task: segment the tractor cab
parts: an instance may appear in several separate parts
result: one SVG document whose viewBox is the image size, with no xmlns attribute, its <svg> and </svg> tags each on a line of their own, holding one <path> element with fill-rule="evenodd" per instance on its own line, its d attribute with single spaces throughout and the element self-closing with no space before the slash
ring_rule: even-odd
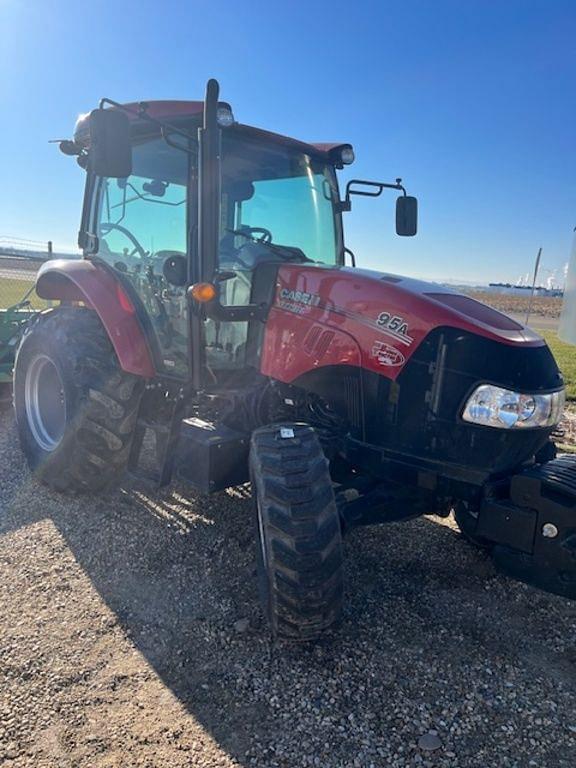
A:
<svg viewBox="0 0 576 768">
<path fill-rule="evenodd" d="M 149 338 L 155 367 L 160 374 L 188 378 L 197 364 L 196 379 L 206 387 L 229 377 L 229 373 L 256 367 L 254 325 L 262 325 L 257 310 L 268 302 L 275 285 L 275 264 L 300 263 L 335 266 L 343 263 L 344 251 L 334 155 L 325 150 L 233 123 L 220 133 L 216 162 L 218 179 L 210 178 L 209 190 L 202 189 L 199 137 L 201 114 L 198 103 L 151 103 L 141 115 L 124 112 L 129 123 L 131 170 L 128 176 L 99 175 L 97 167 L 88 175 L 81 239 L 89 258 L 113 271 L 129 292 L 151 334 Z M 199 215 L 213 197 L 217 195 L 211 219 L 201 223 L 213 229 L 214 247 L 209 257 L 198 250 Z M 81 120 L 76 130 L 77 142 L 84 138 L 89 152 L 89 115 Z M 199 311 L 207 296 L 219 306 L 206 312 Z M 195 284 L 205 285 L 205 297 L 188 289 Z M 201 341 L 201 349 L 191 349 L 191 338 Z M 190 298 L 197 303 L 196 312 L 189 313 Z M 193 323 L 200 323 L 194 334 Z"/>
<path fill-rule="evenodd" d="M 197 390 L 227 384 L 260 369 L 263 322 L 275 290 L 277 268 L 285 263 L 333 267 L 344 266 L 345 256 L 341 213 L 347 208 L 340 198 L 335 170 L 354 160 L 351 145 L 311 144 L 235 123 L 230 106 L 219 101 L 209 86 L 206 102 L 156 102 L 122 105 L 110 101 L 78 120 L 73 141 L 63 143 L 63 151 L 76 154 L 88 172 L 80 239 L 86 258 L 112 272 L 126 291 L 146 332 L 153 367 L 158 375 L 192 380 Z"/>
</svg>

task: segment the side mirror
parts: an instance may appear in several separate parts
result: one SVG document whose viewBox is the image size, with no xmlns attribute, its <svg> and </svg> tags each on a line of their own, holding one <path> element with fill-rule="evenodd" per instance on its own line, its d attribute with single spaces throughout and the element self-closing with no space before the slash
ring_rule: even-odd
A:
<svg viewBox="0 0 576 768">
<path fill-rule="evenodd" d="M 418 203 L 415 197 L 403 195 L 397 198 L 396 205 L 396 233 L 401 236 L 414 236 L 417 232 L 417 215 Z"/>
<path fill-rule="evenodd" d="M 187 260 L 182 254 L 173 254 L 164 259 L 163 266 L 163 273 L 164 277 L 169 284 L 180 287 L 186 285 L 188 278 Z M 158 252 L 155 256 L 159 256 Z"/>
<path fill-rule="evenodd" d="M 87 169 L 99 176 L 115 178 L 125 178 L 131 175 L 132 169 L 132 146 L 130 136 L 130 122 L 128 117 L 124 112 L 114 109 L 95 109 L 89 115 L 89 130 L 90 138 Z"/>
</svg>

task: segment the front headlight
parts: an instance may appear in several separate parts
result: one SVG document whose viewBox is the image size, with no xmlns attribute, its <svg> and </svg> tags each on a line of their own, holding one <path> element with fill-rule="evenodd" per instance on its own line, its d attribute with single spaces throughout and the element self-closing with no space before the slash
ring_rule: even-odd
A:
<svg viewBox="0 0 576 768">
<path fill-rule="evenodd" d="M 517 428 L 548 427 L 557 424 L 561 419 L 565 401 L 565 391 L 562 390 L 547 394 L 523 394 L 488 384 L 484 384 L 477 387 L 468 400 L 462 414 L 463 420 L 471 423 L 505 429 Z"/>
</svg>

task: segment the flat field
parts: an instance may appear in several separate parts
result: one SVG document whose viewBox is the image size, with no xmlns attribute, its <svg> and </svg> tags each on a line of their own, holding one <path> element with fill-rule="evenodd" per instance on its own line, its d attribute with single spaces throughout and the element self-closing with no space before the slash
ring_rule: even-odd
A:
<svg viewBox="0 0 576 768">
<path fill-rule="evenodd" d="M 506 314 L 519 315 L 525 316 L 529 306 L 529 296 L 502 295 L 483 291 L 479 292 L 475 291 L 468 294 L 478 300 L 493 307 Z M 560 315 L 562 304 L 562 298 L 535 297 L 532 304 L 531 315 L 532 320 L 539 317 L 553 318 L 557 319 Z"/>
<path fill-rule="evenodd" d="M 33 285 L 34 273 L 29 280 L 23 279 L 14 279 L 0 276 L 0 310 L 13 306 L 23 299 L 26 294 Z M 32 306 L 39 309 L 46 307 L 46 302 L 39 298 L 33 291 L 29 297 Z"/>
</svg>

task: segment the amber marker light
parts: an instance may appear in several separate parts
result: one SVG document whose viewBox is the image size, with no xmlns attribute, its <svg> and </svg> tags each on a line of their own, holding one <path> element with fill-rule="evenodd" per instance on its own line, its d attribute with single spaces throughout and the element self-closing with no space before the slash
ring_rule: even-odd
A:
<svg viewBox="0 0 576 768">
<path fill-rule="evenodd" d="M 211 301 L 216 298 L 217 292 L 215 285 L 207 282 L 200 282 L 202 283 L 197 283 L 191 286 L 190 291 L 191 298 L 200 303 L 206 303 Z"/>
</svg>

